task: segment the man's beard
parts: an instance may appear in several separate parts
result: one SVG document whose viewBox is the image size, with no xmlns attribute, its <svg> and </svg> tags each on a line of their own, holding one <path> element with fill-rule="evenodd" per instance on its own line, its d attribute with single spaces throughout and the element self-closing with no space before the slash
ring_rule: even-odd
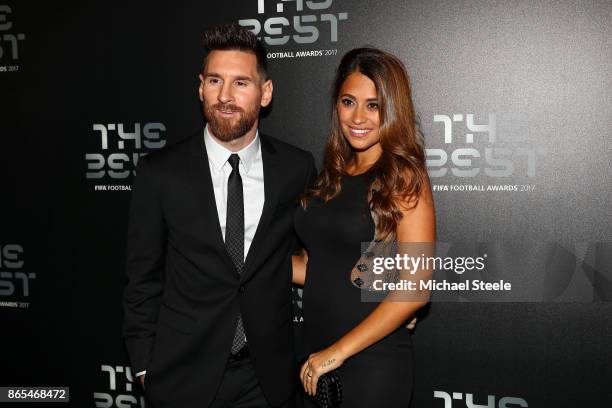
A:
<svg viewBox="0 0 612 408">
<path fill-rule="evenodd" d="M 246 111 L 235 105 L 227 103 L 227 104 L 218 103 L 214 105 L 210 105 L 204 102 L 204 113 L 211 131 L 213 135 L 222 141 L 227 142 L 234 140 L 243 136 L 251 129 L 257 120 L 259 115 L 259 106 L 256 105 L 253 109 Z M 238 118 L 222 118 L 218 117 L 218 110 L 229 111 L 233 111 L 238 113 Z"/>
</svg>

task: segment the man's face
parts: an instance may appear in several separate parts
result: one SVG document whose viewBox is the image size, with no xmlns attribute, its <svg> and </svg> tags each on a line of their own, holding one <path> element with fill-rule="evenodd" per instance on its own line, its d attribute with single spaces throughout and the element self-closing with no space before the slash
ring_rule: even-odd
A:
<svg viewBox="0 0 612 408">
<path fill-rule="evenodd" d="M 215 50 L 209 53 L 204 71 L 200 76 L 201 83 L 199 89 L 200 98 L 203 103 L 203 110 L 212 134 L 220 140 L 228 142 L 241 137 L 257 128 L 260 107 L 265 107 L 270 103 L 272 96 L 272 84 L 271 80 L 263 81 L 258 72 L 256 56 L 252 53 L 232 50 L 224 51 Z"/>
</svg>

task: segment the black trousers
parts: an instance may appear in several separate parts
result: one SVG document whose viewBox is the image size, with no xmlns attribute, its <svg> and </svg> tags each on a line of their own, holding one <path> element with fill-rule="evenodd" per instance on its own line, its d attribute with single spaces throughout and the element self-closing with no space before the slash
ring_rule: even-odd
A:
<svg viewBox="0 0 612 408">
<path fill-rule="evenodd" d="M 228 361 L 221 383 L 216 396 L 209 408 L 273 408 L 267 401 L 256 377 L 250 358 L 247 357 L 238 361 Z M 277 408 L 293 408 L 293 398 L 290 405 L 289 401 Z"/>
</svg>

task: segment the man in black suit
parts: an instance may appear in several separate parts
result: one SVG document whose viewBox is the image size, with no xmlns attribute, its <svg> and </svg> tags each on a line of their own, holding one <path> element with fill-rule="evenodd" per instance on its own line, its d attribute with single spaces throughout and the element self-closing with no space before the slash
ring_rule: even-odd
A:
<svg viewBox="0 0 612 408">
<path fill-rule="evenodd" d="M 124 336 L 134 372 L 144 386 L 147 399 L 156 408 L 289 406 L 295 392 L 297 371 L 292 335 L 291 251 L 294 244 L 293 217 L 298 197 L 316 177 L 312 154 L 258 132 L 259 110 L 271 102 L 273 86 L 267 75 L 265 49 L 252 33 L 235 23 L 210 30 L 205 38 L 208 51 L 203 69 L 199 91 L 207 126 L 186 140 L 143 157 L 139 163 L 131 205 L 128 235 L 127 270 L 128 283 L 124 295 Z"/>
</svg>

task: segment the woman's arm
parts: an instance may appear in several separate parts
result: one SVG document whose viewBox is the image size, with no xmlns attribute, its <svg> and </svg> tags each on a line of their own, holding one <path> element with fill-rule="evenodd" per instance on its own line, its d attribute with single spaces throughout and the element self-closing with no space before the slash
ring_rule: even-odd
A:
<svg viewBox="0 0 612 408">
<path fill-rule="evenodd" d="M 300 375 L 307 393 L 316 394 L 316 384 L 319 376 L 339 366 L 347 359 L 380 340 L 391 333 L 400 326 L 421 307 L 429 302 L 423 297 L 415 301 L 383 301 L 359 324 L 328 348 L 316 353 L 312 354 L 302 368 Z M 435 214 L 432 195 L 428 180 L 426 181 L 416 208 L 403 211 L 403 217 L 396 227 L 397 243 L 433 243 L 435 239 Z M 426 271 L 416 276 L 429 275 Z M 404 203 L 405 209 L 409 203 Z M 308 376 L 309 372 L 312 376 Z"/>
<path fill-rule="evenodd" d="M 306 267 L 308 260 L 308 253 L 303 249 L 300 255 L 292 255 L 292 283 L 303 286 L 305 281 L 306 273 Z"/>
</svg>

